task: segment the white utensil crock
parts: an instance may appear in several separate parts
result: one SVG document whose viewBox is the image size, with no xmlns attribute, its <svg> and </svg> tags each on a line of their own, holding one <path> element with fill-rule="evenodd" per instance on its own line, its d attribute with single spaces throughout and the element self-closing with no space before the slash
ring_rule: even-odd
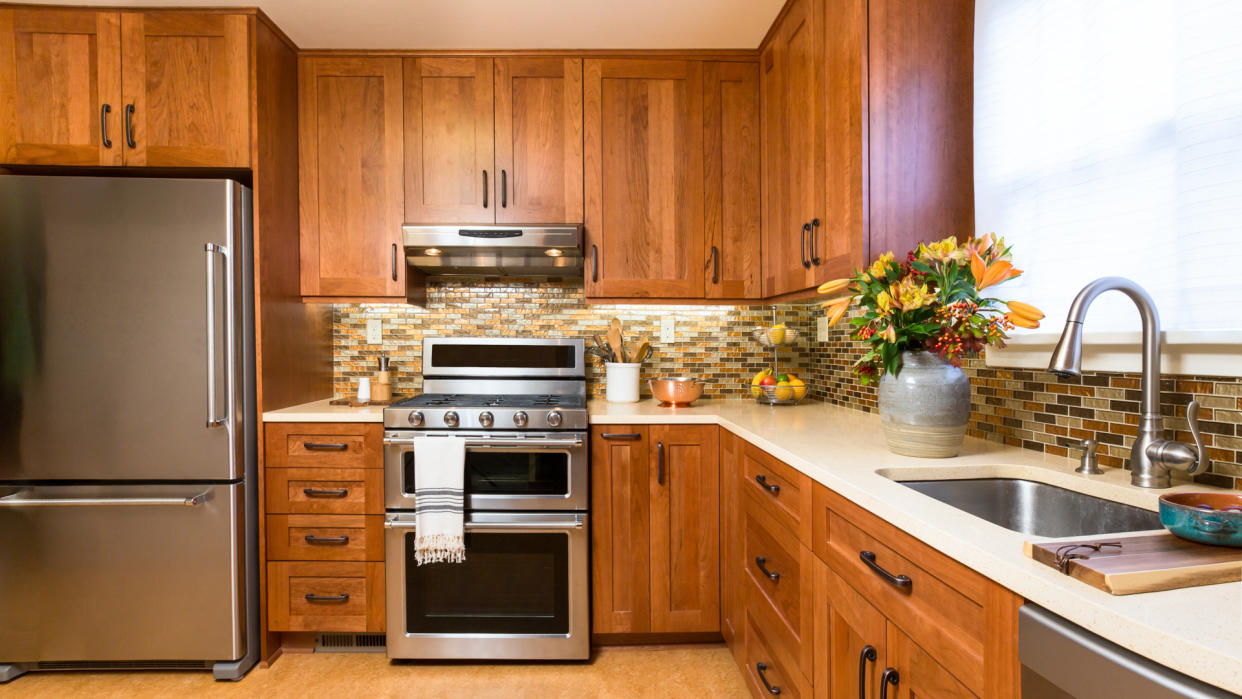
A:
<svg viewBox="0 0 1242 699">
<path fill-rule="evenodd" d="M 627 403 L 637 402 L 639 398 L 639 383 L 640 363 L 614 363 L 606 362 L 606 400 L 610 402 Z"/>
</svg>

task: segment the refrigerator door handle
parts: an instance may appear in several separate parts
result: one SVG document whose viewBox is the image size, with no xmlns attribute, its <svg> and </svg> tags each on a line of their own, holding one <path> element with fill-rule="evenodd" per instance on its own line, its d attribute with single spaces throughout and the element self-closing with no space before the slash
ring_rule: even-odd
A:
<svg viewBox="0 0 1242 699">
<path fill-rule="evenodd" d="M 227 422 L 227 417 L 217 417 L 216 396 L 216 374 L 217 352 L 216 329 L 217 319 L 215 281 L 216 274 L 215 255 L 225 256 L 225 247 L 212 243 L 205 243 L 207 282 L 206 286 L 207 360 L 207 414 L 206 427 L 211 428 L 223 425 Z"/>
<path fill-rule="evenodd" d="M 23 490 L 0 498 L 0 507 L 47 507 L 62 506 L 66 507 L 123 506 L 161 506 L 195 507 L 208 502 L 210 490 L 192 496 L 181 498 L 53 498 L 44 499 L 38 498 L 21 499 L 17 497 Z"/>
</svg>

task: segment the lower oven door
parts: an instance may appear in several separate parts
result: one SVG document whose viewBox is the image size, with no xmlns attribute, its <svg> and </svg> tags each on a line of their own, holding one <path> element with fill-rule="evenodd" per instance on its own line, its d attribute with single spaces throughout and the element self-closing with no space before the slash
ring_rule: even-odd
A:
<svg viewBox="0 0 1242 699">
<path fill-rule="evenodd" d="M 589 574 L 587 514 L 580 512 L 539 513 L 469 512 L 465 526 L 466 551 L 464 563 L 415 564 L 415 514 L 390 512 L 386 519 L 386 561 L 387 653 L 394 659 L 585 659 L 589 657 Z"/>
</svg>

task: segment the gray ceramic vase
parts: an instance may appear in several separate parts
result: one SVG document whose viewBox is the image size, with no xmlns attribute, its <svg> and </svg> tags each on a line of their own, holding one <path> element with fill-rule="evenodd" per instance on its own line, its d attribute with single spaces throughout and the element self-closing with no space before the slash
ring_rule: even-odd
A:
<svg viewBox="0 0 1242 699">
<path fill-rule="evenodd" d="M 878 391 L 878 404 L 887 445 L 892 452 L 908 456 L 934 458 L 954 457 L 960 452 L 970 414 L 970 394 L 969 379 L 963 371 L 936 355 L 925 351 L 907 351 L 902 353 L 902 369 L 896 377 L 886 373 L 881 378 Z"/>
</svg>

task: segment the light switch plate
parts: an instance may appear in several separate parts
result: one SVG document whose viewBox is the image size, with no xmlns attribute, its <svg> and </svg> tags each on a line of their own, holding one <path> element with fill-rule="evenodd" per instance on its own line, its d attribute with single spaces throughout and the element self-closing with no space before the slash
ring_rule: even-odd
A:
<svg viewBox="0 0 1242 699">
<path fill-rule="evenodd" d="M 378 319 L 368 319 L 366 325 L 366 338 L 367 344 L 374 345 L 378 345 L 382 344 L 382 321 Z"/>
<path fill-rule="evenodd" d="M 819 342 L 826 342 L 829 338 L 829 330 L 828 317 L 821 315 L 816 318 L 816 340 Z"/>
<path fill-rule="evenodd" d="M 661 318 L 660 335 L 660 341 L 663 343 L 673 343 L 675 340 L 675 318 L 671 315 L 667 315 Z"/>
</svg>

